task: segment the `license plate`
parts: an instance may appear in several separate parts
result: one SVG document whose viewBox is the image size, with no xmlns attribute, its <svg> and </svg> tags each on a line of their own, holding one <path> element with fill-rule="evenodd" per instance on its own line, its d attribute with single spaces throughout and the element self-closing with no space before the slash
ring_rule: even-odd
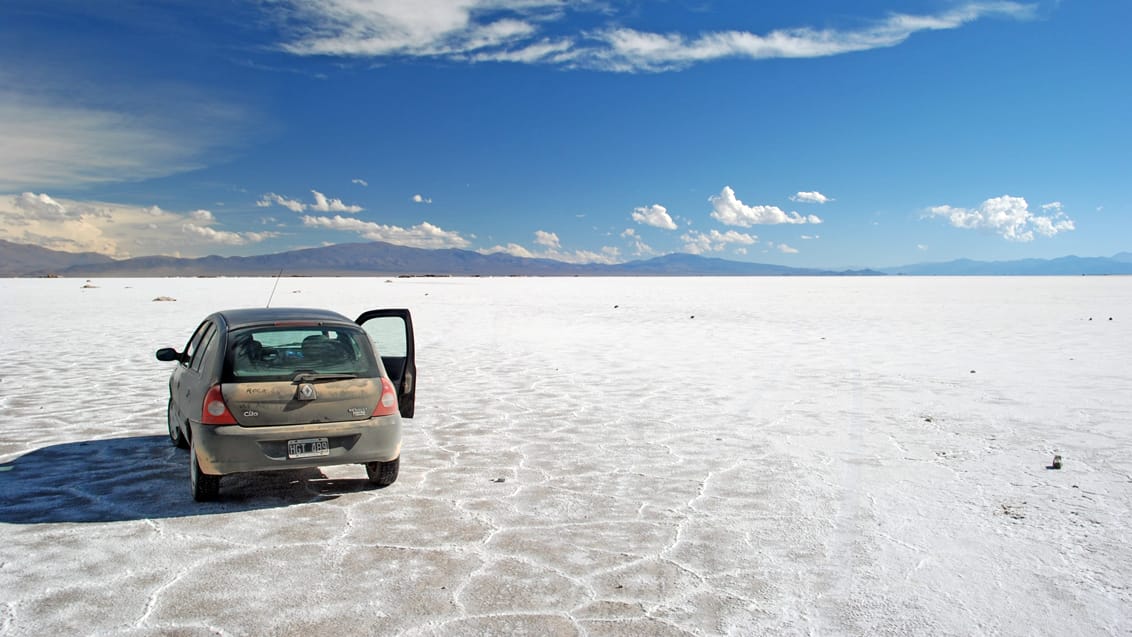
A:
<svg viewBox="0 0 1132 637">
<path fill-rule="evenodd" d="M 287 443 L 289 459 L 329 456 L 329 446 L 327 438 L 309 438 L 311 439 L 289 440 Z"/>
</svg>

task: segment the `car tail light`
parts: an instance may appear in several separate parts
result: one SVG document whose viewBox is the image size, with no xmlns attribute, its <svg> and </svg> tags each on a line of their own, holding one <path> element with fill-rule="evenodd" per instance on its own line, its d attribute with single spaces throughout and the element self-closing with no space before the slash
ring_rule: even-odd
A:
<svg viewBox="0 0 1132 637">
<path fill-rule="evenodd" d="M 201 420 L 202 424 L 211 425 L 228 425 L 237 424 L 237 422 L 227 407 L 224 401 L 221 389 L 221 385 L 217 384 L 211 387 L 204 398 Z"/>
<path fill-rule="evenodd" d="M 381 378 L 382 389 L 381 396 L 376 407 L 372 413 L 372 417 L 385 416 L 393 415 L 398 412 L 397 398 L 396 391 L 389 378 Z"/>
</svg>

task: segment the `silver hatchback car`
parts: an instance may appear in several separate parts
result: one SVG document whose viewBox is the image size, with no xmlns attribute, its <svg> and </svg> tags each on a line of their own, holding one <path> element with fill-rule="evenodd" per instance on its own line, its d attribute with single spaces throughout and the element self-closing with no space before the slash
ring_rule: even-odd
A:
<svg viewBox="0 0 1132 637">
<path fill-rule="evenodd" d="M 178 362 L 169 380 L 168 432 L 172 444 L 189 450 L 189 471 L 193 498 L 201 502 L 218 498 L 221 477 L 227 474 L 357 463 L 365 466 L 371 482 L 384 487 L 393 483 L 398 476 L 403 419 L 413 417 L 416 373 L 411 315 L 407 309 L 371 310 L 353 321 L 335 312 L 298 308 L 269 308 L 220 311 L 204 319 L 181 352 L 165 347 L 156 352 L 158 360 Z"/>
</svg>

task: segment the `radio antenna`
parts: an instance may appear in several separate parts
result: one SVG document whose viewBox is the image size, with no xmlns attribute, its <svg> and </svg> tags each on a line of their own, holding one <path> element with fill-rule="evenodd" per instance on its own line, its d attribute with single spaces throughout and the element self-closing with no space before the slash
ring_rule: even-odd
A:
<svg viewBox="0 0 1132 637">
<path fill-rule="evenodd" d="M 275 282 L 267 303 L 266 307 L 269 308 L 275 292 L 277 288 L 283 269 L 282 267 L 279 272 L 275 278 Z"/>
</svg>

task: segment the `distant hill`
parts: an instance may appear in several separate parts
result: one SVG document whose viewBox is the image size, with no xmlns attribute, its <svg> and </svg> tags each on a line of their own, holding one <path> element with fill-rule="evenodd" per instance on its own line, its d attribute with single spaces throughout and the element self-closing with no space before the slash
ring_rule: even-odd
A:
<svg viewBox="0 0 1132 637">
<path fill-rule="evenodd" d="M 1132 274 L 1132 252 L 1123 252 L 1108 258 L 1071 256 L 1054 259 L 1030 259 L 1014 261 L 986 262 L 962 259 L 943 263 L 924 263 L 874 270 L 827 270 L 743 262 L 680 253 L 617 264 L 574 264 L 548 259 L 523 258 L 501 253 L 488 254 L 456 249 L 422 249 L 377 242 L 340 244 L 257 256 L 184 258 L 148 256 L 119 260 L 93 253 L 74 254 L 0 240 L 0 276 L 139 277 L 190 276 L 273 276 L 282 271 L 284 275 L 299 276 L 871 276 L 889 274 L 910 275 L 1078 275 Z"/>
<path fill-rule="evenodd" d="M 32 245 L 22 244 L 0 240 L 0 276 L 24 276 L 30 274 L 45 274 L 56 273 L 75 266 L 95 265 L 115 262 L 112 258 L 100 254 L 87 252 L 75 253 L 56 251 Z"/>
<path fill-rule="evenodd" d="M 1132 274 L 1132 253 L 1123 252 L 1111 257 L 1085 257 L 1069 256 L 1052 259 L 1030 259 L 988 262 L 963 259 L 938 263 L 925 263 L 881 269 L 888 274 L 921 275 L 946 275 L 953 276 L 976 275 L 995 275 L 999 276 L 1016 275 L 1038 276 L 1045 275 L 1111 275 Z"/>
<path fill-rule="evenodd" d="M 673 254 L 647 260 L 616 264 L 573 264 L 547 259 L 522 258 L 500 253 L 488 254 L 456 249 L 421 249 L 378 242 L 342 244 L 248 257 L 228 257 L 212 256 L 190 259 L 160 256 L 149 256 L 118 260 L 103 257 L 99 260 L 75 260 L 76 255 L 35 248 L 44 254 L 35 263 L 24 259 L 10 259 L 7 246 L 0 246 L 0 262 L 11 266 L 1 271 L 3 276 L 44 276 L 50 274 L 75 277 L 110 276 L 124 277 L 197 276 L 262 276 L 282 273 L 293 276 L 450 276 L 715 276 L 844 275 L 881 274 L 869 271 L 840 272 L 730 261 L 687 254 Z M 12 250 L 13 255 L 23 254 L 21 250 Z"/>
</svg>

